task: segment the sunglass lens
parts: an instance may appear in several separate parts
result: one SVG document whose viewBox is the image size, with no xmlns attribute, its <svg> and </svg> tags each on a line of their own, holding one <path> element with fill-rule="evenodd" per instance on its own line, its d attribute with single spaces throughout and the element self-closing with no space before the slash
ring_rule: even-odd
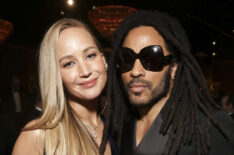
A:
<svg viewBox="0 0 234 155">
<path fill-rule="evenodd" d="M 126 72 L 132 69 L 133 64 L 135 60 L 134 54 L 131 50 L 131 49 L 126 48 L 122 48 L 121 51 L 119 51 L 118 55 L 117 64 L 119 68 L 120 68 L 122 72 Z"/>
<path fill-rule="evenodd" d="M 164 55 L 163 57 L 163 52 L 160 46 L 149 46 L 143 49 L 142 50 L 140 54 L 140 59 L 142 64 L 146 70 L 153 71 L 160 71 L 162 69 L 163 65 L 163 61 Z"/>
</svg>

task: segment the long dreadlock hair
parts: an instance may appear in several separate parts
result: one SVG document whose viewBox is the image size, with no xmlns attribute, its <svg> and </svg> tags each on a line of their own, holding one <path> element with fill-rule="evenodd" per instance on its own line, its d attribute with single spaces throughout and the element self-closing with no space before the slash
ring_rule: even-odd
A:
<svg viewBox="0 0 234 155">
<path fill-rule="evenodd" d="M 184 143 L 185 145 L 190 143 L 195 136 L 197 154 L 208 154 L 208 151 L 210 143 L 209 136 L 206 136 L 211 122 L 225 134 L 227 133 L 212 116 L 211 114 L 214 109 L 218 108 L 211 96 L 202 72 L 197 62 L 193 56 L 190 49 L 190 44 L 184 30 L 177 19 L 165 13 L 158 11 L 140 11 L 136 13 L 124 19 L 124 20 L 114 34 L 112 42 L 112 51 L 109 58 L 108 78 L 107 89 L 108 95 L 106 100 L 110 103 L 108 113 L 109 116 L 108 125 L 111 121 L 111 129 L 112 133 L 116 139 L 118 146 L 120 146 L 120 139 L 122 132 L 122 128 L 126 110 L 127 104 L 123 104 L 128 102 L 121 87 L 121 81 L 120 74 L 116 68 L 116 56 L 119 47 L 121 47 L 125 37 L 131 29 L 141 26 L 152 26 L 157 30 L 164 39 L 166 46 L 171 53 L 176 56 L 178 64 L 173 87 L 170 96 L 163 109 L 164 118 L 160 128 L 160 133 L 164 134 L 167 133 L 170 135 L 164 150 L 164 154 L 176 154 L 181 144 Z M 207 117 L 207 122 L 206 129 L 202 127 L 200 122 L 199 111 L 200 111 Z"/>
</svg>

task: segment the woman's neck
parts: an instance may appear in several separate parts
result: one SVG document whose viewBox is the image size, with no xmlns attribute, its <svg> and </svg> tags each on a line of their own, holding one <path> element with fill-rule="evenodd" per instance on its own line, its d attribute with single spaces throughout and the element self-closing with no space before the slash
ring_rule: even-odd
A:
<svg viewBox="0 0 234 155">
<path fill-rule="evenodd" d="M 100 119 L 98 115 L 97 111 L 99 104 L 98 100 L 86 101 L 82 101 L 76 102 L 78 101 L 71 101 L 70 99 L 69 104 L 75 113 L 79 118 L 82 122 L 85 122 L 91 125 L 92 126 L 97 126 L 99 123 Z"/>
</svg>

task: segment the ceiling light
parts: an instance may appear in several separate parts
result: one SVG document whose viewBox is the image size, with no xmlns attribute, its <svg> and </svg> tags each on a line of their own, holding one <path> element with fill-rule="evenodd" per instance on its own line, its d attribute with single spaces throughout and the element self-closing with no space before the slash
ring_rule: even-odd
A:
<svg viewBox="0 0 234 155">
<path fill-rule="evenodd" d="M 9 37 L 13 30 L 13 24 L 8 21 L 1 19 L 0 20 L 0 43 L 2 43 L 5 39 Z"/>
<path fill-rule="evenodd" d="M 73 0 L 67 0 L 67 4 L 71 6 L 75 3 L 74 2 Z"/>
<path fill-rule="evenodd" d="M 118 5 L 107 5 L 105 6 L 93 6 L 92 11 L 91 9 L 88 13 L 88 18 L 91 23 L 98 32 L 105 38 L 109 40 L 110 40 L 113 33 L 117 28 L 124 18 L 138 11 L 134 8 L 126 6 Z"/>
</svg>

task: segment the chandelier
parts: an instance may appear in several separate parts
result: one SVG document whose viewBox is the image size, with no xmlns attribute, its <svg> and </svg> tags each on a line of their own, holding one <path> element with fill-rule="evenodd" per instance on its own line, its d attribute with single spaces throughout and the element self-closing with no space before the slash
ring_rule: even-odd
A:
<svg viewBox="0 0 234 155">
<path fill-rule="evenodd" d="M 9 22 L 5 20 L 1 19 L 0 20 L 0 43 L 1 43 L 8 37 L 9 37 L 13 30 L 13 26 L 12 23 Z"/>
<path fill-rule="evenodd" d="M 104 38 L 108 40 L 111 39 L 113 33 L 118 27 L 124 18 L 138 11 L 134 8 L 126 6 L 118 5 L 108 5 L 104 6 L 93 7 L 93 9 L 88 12 L 88 19 L 89 21 L 94 27 Z"/>
</svg>

